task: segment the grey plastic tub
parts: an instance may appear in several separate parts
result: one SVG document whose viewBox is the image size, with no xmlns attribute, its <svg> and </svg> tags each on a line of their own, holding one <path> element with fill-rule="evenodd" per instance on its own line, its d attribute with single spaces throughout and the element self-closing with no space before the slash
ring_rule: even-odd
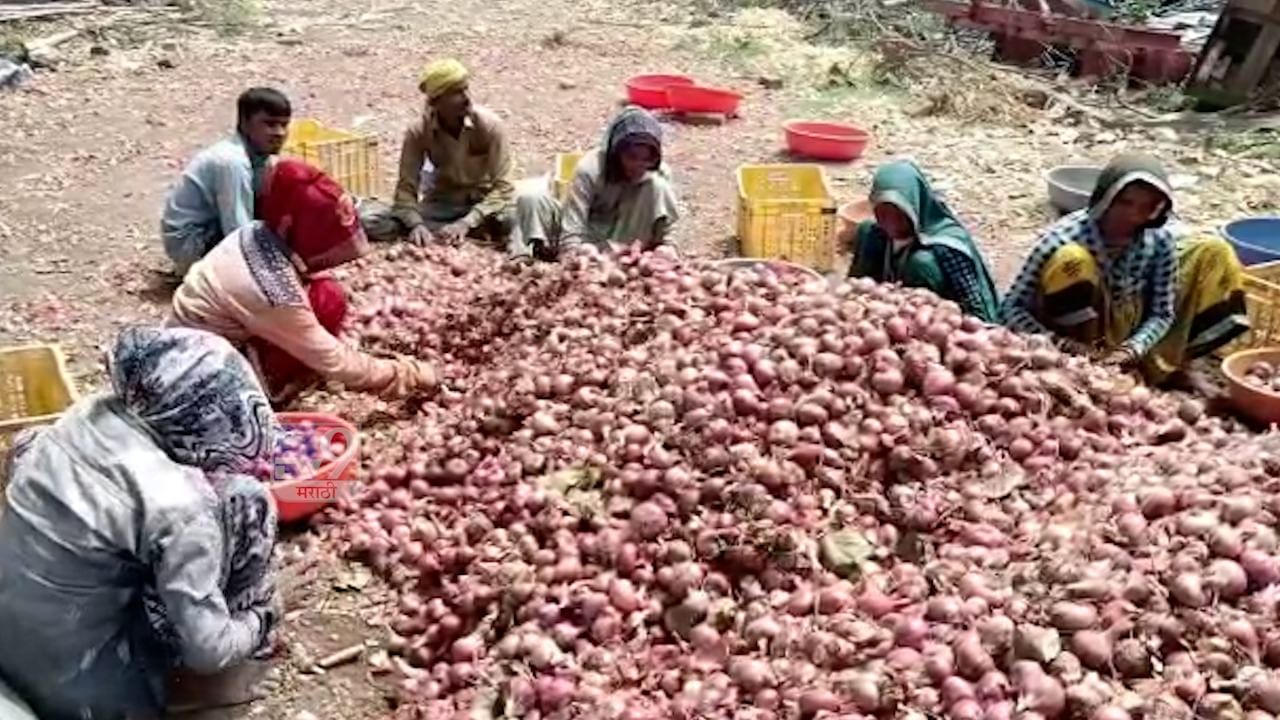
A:
<svg viewBox="0 0 1280 720">
<path fill-rule="evenodd" d="M 1061 165 L 1053 168 L 1044 175 L 1050 201 L 1060 212 L 1068 213 L 1085 208 L 1101 173 L 1101 167 L 1088 165 Z"/>
</svg>

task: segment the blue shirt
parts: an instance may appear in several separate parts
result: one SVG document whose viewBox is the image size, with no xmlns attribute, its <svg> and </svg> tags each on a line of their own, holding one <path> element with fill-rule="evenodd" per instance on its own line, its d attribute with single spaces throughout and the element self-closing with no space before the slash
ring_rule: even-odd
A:
<svg viewBox="0 0 1280 720">
<path fill-rule="evenodd" d="M 250 150 L 242 136 L 237 133 L 199 152 L 187 165 L 179 182 L 169 194 L 162 216 L 162 228 L 165 236 L 194 236 L 222 238 L 254 220 L 256 180 L 265 165 L 266 156 L 260 156 Z"/>
<path fill-rule="evenodd" d="M 1167 226 L 1146 230 L 1117 257 L 1111 257 L 1088 210 L 1084 209 L 1067 215 L 1053 225 L 1037 243 L 1005 298 L 1002 314 L 1005 324 L 1019 332 L 1051 334 L 1049 330 L 1033 316 L 1032 311 L 1044 266 L 1056 251 L 1065 245 L 1076 243 L 1088 249 L 1097 261 L 1106 287 L 1112 298 L 1118 299 L 1141 295 L 1143 302 L 1143 320 L 1123 345 L 1139 356 L 1144 355 L 1165 336 L 1175 320 L 1177 265 L 1174 237 Z"/>
</svg>

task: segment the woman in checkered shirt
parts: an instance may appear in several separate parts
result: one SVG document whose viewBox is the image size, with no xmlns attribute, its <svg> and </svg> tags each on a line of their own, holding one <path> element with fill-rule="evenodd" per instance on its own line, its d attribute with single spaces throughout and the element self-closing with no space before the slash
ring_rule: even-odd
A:
<svg viewBox="0 0 1280 720">
<path fill-rule="evenodd" d="M 1103 170 L 1086 208 L 1067 215 L 1048 229 L 1035 246 L 1001 306 L 1004 323 L 1019 331 L 1051 334 L 1069 351 L 1095 356 L 1109 364 L 1139 368 L 1154 383 L 1181 377 L 1188 361 L 1218 349 L 1247 330 L 1241 266 L 1229 244 L 1213 235 L 1175 238 L 1168 222 L 1174 204 L 1164 168 L 1152 157 L 1136 154 L 1119 155 Z"/>
</svg>

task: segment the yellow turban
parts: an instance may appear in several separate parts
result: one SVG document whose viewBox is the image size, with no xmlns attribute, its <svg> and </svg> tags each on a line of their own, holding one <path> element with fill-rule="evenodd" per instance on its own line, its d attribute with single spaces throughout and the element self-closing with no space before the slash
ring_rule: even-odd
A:
<svg viewBox="0 0 1280 720">
<path fill-rule="evenodd" d="M 466 82 L 470 74 L 463 64 L 455 59 L 443 59 L 428 63 L 421 72 L 419 86 L 421 91 L 433 100 L 445 94 Z"/>
</svg>

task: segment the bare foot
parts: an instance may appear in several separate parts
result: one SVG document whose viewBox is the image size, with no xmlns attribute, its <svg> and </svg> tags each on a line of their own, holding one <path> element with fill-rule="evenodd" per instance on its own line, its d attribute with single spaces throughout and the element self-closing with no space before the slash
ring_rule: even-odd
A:
<svg viewBox="0 0 1280 720">
<path fill-rule="evenodd" d="M 250 703 L 266 697 L 279 686 L 278 673 L 269 662 L 249 660 L 215 675 L 200 675 L 187 671 L 182 671 L 170 678 L 170 700 L 168 710 L 169 714 L 181 714 L 214 708 L 228 707 Z"/>
</svg>

